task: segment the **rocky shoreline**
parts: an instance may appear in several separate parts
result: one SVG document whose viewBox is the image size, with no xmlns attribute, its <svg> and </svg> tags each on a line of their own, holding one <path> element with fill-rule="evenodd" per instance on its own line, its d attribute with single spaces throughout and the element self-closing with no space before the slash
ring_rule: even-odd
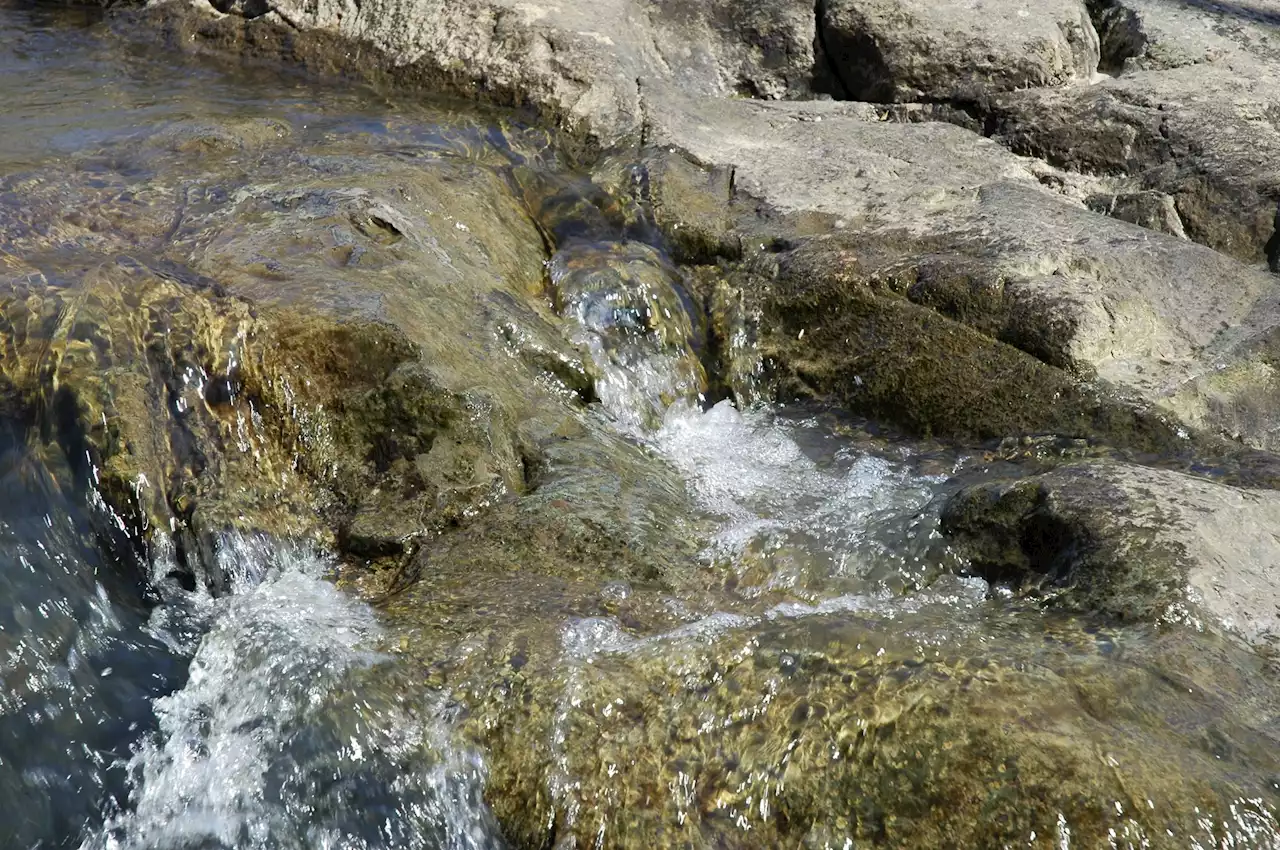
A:
<svg viewBox="0 0 1280 850">
<path fill-rule="evenodd" d="M 649 193 L 658 222 L 684 261 L 738 263 L 774 297 L 774 279 L 804 273 L 807 298 L 849 300 L 937 352 L 926 370 L 977 394 L 1018 396 L 1027 403 L 929 405 L 932 378 L 893 365 L 904 356 L 892 343 L 847 365 L 814 364 L 831 353 L 817 343 L 774 352 L 780 370 L 796 375 L 792 388 L 939 434 L 1000 436 L 1019 431 L 1101 431 L 1124 440 L 1131 423 L 1090 426 L 1045 402 L 1087 388 L 1080 415 L 1096 419 L 1098 406 L 1269 449 L 1275 278 L 1266 269 L 1279 261 L 1276 109 L 1274 12 L 1220 4 L 1206 10 L 1176 2 L 959 4 L 944 14 L 906 2 L 794 4 L 638 3 L 616 0 L 583 8 L 487 2 L 340 5 L 156 3 L 145 11 L 182 47 L 295 60 L 318 70 L 532 108 L 580 143 L 602 186 L 626 192 L 606 167 L 611 157 L 637 157 L 647 168 Z M 853 393 L 839 389 L 839 373 L 859 367 L 878 374 Z M 922 410 L 893 410 L 880 399 L 884 392 L 921 401 Z"/>
<path fill-rule="evenodd" d="M 1113 670 L 1093 645 L 1097 621 L 1154 629 L 1188 623 L 1186 674 L 1203 683 L 1214 656 L 1237 678 L 1271 659 L 1280 611 L 1280 376 L 1280 3 L 1185 0 L 817 0 L 602 0 L 589 4 L 474 0 L 165 0 L 114 12 L 113 26 L 235 62 L 292 62 L 320 74 L 528 109 L 557 132 L 465 133 L 427 170 L 389 141 L 374 163 L 341 133 L 297 157 L 282 123 L 180 124 L 88 172 L 155 173 L 148 190 L 177 203 L 137 209 L 108 182 L 6 184 L 24 206 L 2 222 L 0 402 L 104 503 L 103 536 L 144 551 L 168 525 L 177 551 L 174 581 L 218 583 L 208 551 L 226 529 L 312 539 L 343 554 L 352 586 L 384 609 L 403 665 L 389 675 L 403 691 L 448 684 L 461 730 L 491 756 L 490 805 L 518 847 L 609 846 L 980 846 L 1065 840 L 1181 846 L 1270 823 L 1279 748 L 1257 721 L 1274 697 L 1238 705 L 1206 686 L 1191 689 L 1146 645 Z M 826 404 L 921 437 L 1038 452 L 1038 475 L 952 486 L 937 509 L 962 571 L 1056 616 L 1044 644 L 985 660 L 980 633 L 956 643 L 927 611 L 905 636 L 874 610 L 852 625 L 753 614 L 750 633 L 683 634 L 669 597 L 712 611 L 726 580 L 697 555 L 685 482 L 628 439 L 592 428 L 581 412 L 607 392 L 605 368 L 584 353 L 583 338 L 625 359 L 600 325 L 570 344 L 565 327 L 587 313 L 606 275 L 620 275 L 662 309 L 628 303 L 654 352 L 679 364 L 679 391 L 735 400 Z M 72 290 L 44 274 L 41 252 L 72 243 L 97 259 Z M 594 635 L 576 655 L 563 620 L 610 616 L 635 633 Z M 679 270 L 655 248 L 574 254 L 589 239 L 661 243 Z M 1152 720 L 1183 710 L 1185 729 Z"/>
</svg>

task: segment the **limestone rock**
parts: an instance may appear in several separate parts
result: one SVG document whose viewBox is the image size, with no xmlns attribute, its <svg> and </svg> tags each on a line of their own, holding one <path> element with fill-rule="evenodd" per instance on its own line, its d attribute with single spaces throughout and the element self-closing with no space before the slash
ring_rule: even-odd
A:
<svg viewBox="0 0 1280 850">
<path fill-rule="evenodd" d="M 1126 72 L 1140 70 L 1161 70 L 1225 60 L 1275 59 L 1280 49 L 1280 40 L 1274 28 L 1280 24 L 1280 5 L 1273 0 L 1253 0 L 1247 3 L 1213 2 L 1169 3 L 1158 0 L 1089 0 L 1090 9 L 1096 20 L 1102 47 L 1104 69 L 1111 72 Z"/>
<path fill-rule="evenodd" d="M 1139 410 L 1180 418 L 1187 426 L 1225 433 L 1267 449 L 1276 439 L 1261 413 L 1274 397 L 1272 373 L 1256 364 L 1276 325 L 1273 277 L 1199 245 L 1099 214 L 1042 186 L 1030 163 L 950 124 L 883 123 L 866 105 L 835 103 L 767 103 L 680 100 L 676 93 L 654 89 L 652 96 L 684 107 L 655 116 L 650 134 L 656 146 L 678 145 L 700 161 L 732 161 L 737 192 L 766 204 L 772 215 L 757 240 L 744 236 L 744 251 L 765 280 L 756 285 L 757 305 L 775 358 L 807 372 L 805 392 L 828 393 L 856 409 L 936 433 L 995 434 L 1005 428 L 1050 430 L 1094 419 L 1097 409 L 1077 420 L 1051 399 L 1089 396 L 1076 385 L 1080 380 L 1130 399 Z M 1045 403 L 1014 404 L 1029 386 L 1008 382 L 1014 373 L 1029 378 L 1034 371 L 1047 382 Z M 804 267 L 804 276 L 833 283 L 796 288 L 787 274 Z M 878 397 L 867 379 L 872 374 L 896 376 Z M 927 389 L 906 376 L 949 375 Z M 883 321 L 868 325 L 866 311 L 873 308 Z M 889 328 L 907 329 L 896 345 Z M 929 414 L 925 396 L 942 405 Z M 1130 411 L 1111 423 L 1135 422 Z M 994 413 L 1022 409 L 1012 420 Z M 1013 372 L 989 367 L 1004 362 Z"/>
<path fill-rule="evenodd" d="M 466 644 L 467 661 L 438 667 L 435 675 L 454 686 L 464 705 L 462 731 L 491 755 L 487 797 L 509 836 L 518 846 L 546 846 L 554 838 L 621 848 L 658 846 L 840 846 L 860 842 L 921 849 L 958 844 L 977 847 L 1022 843 L 1051 847 L 1063 833 L 1084 846 L 1105 845 L 1111 834 L 1170 848 L 1227 834 L 1244 838 L 1255 815 L 1269 824 L 1267 809 L 1241 800 L 1265 793 L 1273 763 L 1270 733 L 1248 719 L 1264 715 L 1267 696 L 1234 706 L 1216 695 L 1257 673 L 1256 659 L 1202 637 L 1179 651 L 1176 635 L 1153 653 L 1134 640 L 1123 662 L 1106 655 L 1109 638 L 1043 619 L 1017 644 L 1004 641 L 1035 618 L 1015 618 L 998 637 L 973 625 L 954 603 L 886 617 L 873 612 L 703 620 L 653 634 L 636 635 L 607 613 L 573 619 L 561 630 L 559 663 L 541 664 L 518 626 L 487 630 Z M 551 605 L 573 610 L 572 588 L 544 588 Z M 1182 663 L 1180 653 L 1211 661 L 1208 669 Z"/>
<path fill-rule="evenodd" d="M 529 3 L 512 0 L 436 0 L 296 3 L 291 0 L 220 0 L 212 4 L 156 3 L 151 13 L 181 33 L 179 42 L 271 54 L 370 78 L 412 82 L 509 105 L 530 105 L 577 137 L 604 148 L 641 131 L 643 118 L 638 101 L 637 79 L 658 77 L 691 91 L 722 96 L 737 94 L 769 98 L 807 95 L 814 68 L 815 20 L 812 5 L 798 0 L 773 0 L 747 4 L 723 0 L 607 0 L 586 4 Z M 353 62 L 346 50 L 333 50 L 334 43 L 359 43 L 369 49 Z"/>
<path fill-rule="evenodd" d="M 1204 617 L 1228 628 L 1256 646 L 1271 645 L 1280 637 L 1280 535 L 1280 496 L 1270 491 L 1243 490 L 1176 472 L 1111 463 L 1070 465 L 1022 482 L 981 484 L 956 496 L 944 510 L 943 529 L 970 557 L 973 570 L 986 578 L 1049 591 L 1057 603 L 1128 619 L 1175 620 Z"/>
<path fill-rule="evenodd" d="M 1091 81 L 1099 62 L 1098 38 L 1084 4 L 1078 0 L 969 0 L 941 3 L 920 0 L 827 0 L 819 6 L 822 17 L 822 43 L 844 96 L 854 100 L 887 102 L 956 100 L 988 93 Z"/>
<path fill-rule="evenodd" d="M 1146 191 L 1145 192 L 1093 195 L 1086 199 L 1086 205 L 1093 211 L 1144 227 L 1181 238 L 1187 238 L 1175 204 L 1170 196 L 1158 192 Z"/>
<path fill-rule="evenodd" d="M 1272 271 L 1280 270 L 1280 176 L 1280 131 L 1273 117 L 1280 111 L 1280 34 L 1280 5 L 1271 0 L 1247 3 L 1171 3 L 1158 0 L 1093 0 L 1103 39 L 1104 66 L 1118 75 L 1088 89 L 1027 91 L 1000 96 L 989 104 L 988 132 L 1014 149 L 1078 171 L 1127 176 L 1141 190 L 1155 190 L 1171 196 L 1189 238 L 1250 263 L 1269 262 Z"/>
</svg>

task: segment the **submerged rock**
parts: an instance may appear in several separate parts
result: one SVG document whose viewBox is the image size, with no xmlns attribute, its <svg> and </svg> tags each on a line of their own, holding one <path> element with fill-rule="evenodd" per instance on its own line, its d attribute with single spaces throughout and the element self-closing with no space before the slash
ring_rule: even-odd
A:
<svg viewBox="0 0 1280 850">
<path fill-rule="evenodd" d="M 1132 620 L 1164 621 L 1203 620 L 1222 625 L 1259 648 L 1270 647 L 1280 635 L 1280 544 L 1274 531 L 1280 518 L 1280 497 L 1271 491 L 1244 490 L 1171 471 L 1100 462 L 1063 467 L 1023 481 L 989 483 L 965 490 L 951 500 L 943 512 L 943 530 L 970 559 L 973 571 L 989 580 L 1045 592 L 1057 604 Z"/>
<path fill-rule="evenodd" d="M 720 615 L 662 632 L 636 634 L 609 615 L 580 616 L 560 631 L 561 660 L 548 666 L 514 628 L 467 644 L 468 661 L 437 672 L 453 688 L 462 731 L 492 755 L 486 797 L 515 846 L 796 846 L 998 846 L 1015 842 L 1040 847 L 1104 845 L 1115 834 L 1158 848 L 1218 840 L 1248 841 L 1274 835 L 1272 737 L 1249 718 L 1268 701 L 1260 690 L 1234 706 L 1218 697 L 1216 687 L 1235 687 L 1257 674 L 1255 659 L 1204 638 L 1173 638 L 1156 650 L 1142 638 L 1087 634 L 1075 625 L 1005 614 L 1002 627 L 948 603 L 882 616 L 867 599 L 865 613 L 755 617 Z"/>
<path fill-rule="evenodd" d="M 344 551 L 359 558 L 398 557 L 420 537 L 526 488 L 526 458 L 516 426 L 524 418 L 582 403 L 561 379 L 590 395 L 590 384 L 549 307 L 540 301 L 546 255 L 541 236 L 499 167 L 483 166 L 462 150 L 407 162 L 392 131 L 379 143 L 340 131 L 298 150 L 275 122 L 167 124 L 125 148 L 109 148 L 58 179 L 37 172 L 10 179 L 25 189 L 0 201 L 5 258 L 0 303 L 6 350 L 1 366 L 6 416 L 30 423 L 85 493 L 101 501 L 140 545 L 172 533 L 188 569 L 208 560 L 212 535 L 229 528 L 335 539 Z M 188 141 L 208 138 L 253 141 L 205 146 L 196 171 L 189 168 Z"/>
<path fill-rule="evenodd" d="M 1178 8 L 1148 0 L 1082 4 L 1074 1 L 940 7 L 884 0 L 833 0 L 814 8 L 784 1 L 728 7 L 691 0 L 644 5 L 622 0 L 576 9 L 478 1 L 459 6 L 363 4 L 354 14 L 333 6 L 221 6 L 230 16 L 201 13 L 202 5 L 158 4 L 151 10 L 182 33 L 181 43 L 302 58 L 314 67 L 338 66 L 378 79 L 422 82 L 481 97 L 532 104 L 579 138 L 647 161 L 646 201 L 680 258 L 710 264 L 798 247 L 813 237 L 835 240 L 866 269 L 932 316 L 910 308 L 928 328 L 920 346 L 949 363 L 947 338 L 968 340 L 971 365 L 929 385 L 953 398 L 938 397 L 899 417 L 901 424 L 938 434 L 998 434 L 1060 427 L 1046 405 L 1035 401 L 1016 417 L 970 415 L 954 429 L 949 411 L 973 409 L 974 393 L 997 399 L 987 410 L 1008 407 L 1020 384 L 988 380 L 978 367 L 985 353 L 1105 405 L 1119 420 L 1168 417 L 1170 435 L 1185 427 L 1271 449 L 1274 438 L 1264 424 L 1278 397 L 1270 368 L 1259 360 L 1275 328 L 1271 277 L 1250 265 L 1272 255 L 1277 207 L 1267 122 L 1271 76 L 1266 14 Z M 1093 80 L 1099 52 L 1094 19 L 1104 34 L 1103 64 L 1114 69 L 1120 23 L 1143 34 L 1118 79 Z M 850 363 L 901 372 L 900 348 L 864 348 Z M 934 102 L 885 108 L 863 103 L 795 102 L 831 88 L 839 96 Z M 873 415 L 898 415 L 817 382 L 810 388 Z M 1162 40 L 1202 54 L 1195 67 L 1158 59 Z M 787 356 L 814 361 L 806 346 L 779 347 L 781 371 L 788 374 Z M 370 45 L 353 67 L 338 43 Z M 1041 363 L 1024 362 L 1005 343 Z"/>
</svg>

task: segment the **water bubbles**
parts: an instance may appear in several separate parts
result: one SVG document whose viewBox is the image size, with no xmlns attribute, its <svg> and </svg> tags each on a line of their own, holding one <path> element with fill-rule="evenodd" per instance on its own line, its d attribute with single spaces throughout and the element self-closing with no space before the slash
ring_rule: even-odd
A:
<svg viewBox="0 0 1280 850">
<path fill-rule="evenodd" d="M 672 406 L 652 444 L 684 474 L 702 507 L 722 520 L 705 553 L 713 560 L 727 561 L 746 571 L 750 562 L 763 562 L 765 575 L 758 580 L 768 587 L 796 589 L 826 577 L 867 573 L 875 563 L 895 558 L 905 561 L 911 552 L 893 552 L 875 537 L 881 526 L 900 531 L 919 526 L 918 517 L 932 497 L 941 479 L 920 476 L 885 459 L 839 447 L 827 462 L 813 461 L 800 442 L 824 436 L 820 428 L 790 421 L 767 411 L 740 412 L 727 400 L 704 412 L 687 405 Z"/>
<path fill-rule="evenodd" d="M 401 701 L 378 685 L 376 665 L 384 658 L 371 649 L 381 633 L 372 610 L 324 580 L 331 564 L 312 553 L 260 538 L 229 535 L 220 540 L 216 559 L 229 578 L 230 594 L 216 599 L 195 591 L 188 612 L 209 624 L 193 654 L 186 686 L 153 702 L 157 730 L 144 739 L 129 762 L 129 803 L 83 844 L 84 850 L 146 850 L 150 848 L 398 848 L 474 848 L 495 846 L 497 833 L 481 800 L 484 764 L 451 742 L 443 728 L 406 713 Z"/>
</svg>

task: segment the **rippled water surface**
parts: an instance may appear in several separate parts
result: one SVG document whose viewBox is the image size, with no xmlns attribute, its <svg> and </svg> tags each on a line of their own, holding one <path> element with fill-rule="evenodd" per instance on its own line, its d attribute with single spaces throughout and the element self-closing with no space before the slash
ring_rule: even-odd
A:
<svg viewBox="0 0 1280 850">
<path fill-rule="evenodd" d="M 94 267 L 127 281 L 144 271 L 174 285 L 215 289 L 219 257 L 242 261 L 236 290 L 263 304 L 314 303 L 347 317 L 453 316 L 480 299 L 462 292 L 347 286 L 345 269 L 378 276 L 386 259 L 367 246 L 396 244 L 412 230 L 391 206 L 339 180 L 409 167 L 389 192 L 410 201 L 412 169 L 447 159 L 437 189 L 513 192 L 532 210 L 543 289 L 522 293 L 553 316 L 578 362 L 509 321 L 492 340 L 467 339 L 483 367 L 521 357 L 540 368 L 536 387 L 567 410 L 526 493 L 502 492 L 459 520 L 454 538 L 429 540 L 391 596 L 338 589 L 353 566 L 320 546 L 248 533 L 209 532 L 203 571 L 191 568 L 164 528 L 135 529 L 108 507 L 90 453 L 68 436 L 56 392 L 40 421 L 21 416 L 1 383 L 0 464 L 0 848 L 216 850 L 638 846 L 855 846 L 849 836 L 889 835 L 894 817 L 941 823 L 990 787 L 1017 788 L 1040 832 L 1002 823 L 1022 846 L 1072 847 L 1073 828 L 1110 829 L 1111 846 L 1278 847 L 1275 669 L 1212 631 L 1146 629 L 1049 615 L 968 578 L 936 528 L 940 501 L 962 483 L 993 474 L 993 458 L 976 451 L 881 438 L 825 412 L 707 404 L 690 280 L 639 227 L 597 221 L 581 176 L 562 173 L 543 133 L 510 120 L 386 97 L 356 85 L 330 89 L 274 69 L 239 69 L 181 58 L 144 36 L 122 37 L 88 10 L 0 6 L 0 268 L 10 289 L 60 295 Z M 417 197 L 434 218 L 417 243 L 440 281 L 508 263 L 508 246 L 484 243 L 465 259 L 448 248 L 486 239 L 483 223 Z M 193 364 L 166 384 L 173 416 L 224 401 L 210 376 Z M 1191 829 L 1162 815 L 1207 792 L 1195 783 L 1208 764 L 1238 796 L 1227 809 L 1199 811 Z M 124 368 L 93 325 L 93 303 L 57 310 L 54 332 L 85 335 L 108 368 Z M 240 453 L 253 466 L 266 431 L 253 408 L 233 425 Z M 280 209 L 317 231 L 271 245 L 263 221 Z M 1043 775 L 1060 779 L 1073 810 L 1040 811 Z M 985 716 L 1024 750 L 984 749 Z M 492 376 L 449 361 L 440 367 L 452 380 L 482 385 Z M 1125 785 L 1126 770 L 1178 779 L 1153 791 Z M 1123 785 L 1126 799 L 1093 800 L 1091 782 Z M 967 785 L 966 764 L 987 758 L 994 772 Z M 139 499 L 154 483 L 137 476 L 129 484 Z M 182 328 L 164 330 L 181 355 Z"/>
</svg>

